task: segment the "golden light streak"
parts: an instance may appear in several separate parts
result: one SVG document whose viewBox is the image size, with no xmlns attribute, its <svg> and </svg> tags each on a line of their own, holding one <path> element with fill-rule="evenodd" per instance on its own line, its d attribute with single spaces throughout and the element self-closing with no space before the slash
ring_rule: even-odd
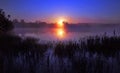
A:
<svg viewBox="0 0 120 73">
<path fill-rule="evenodd" d="M 62 29 L 58 29 L 56 33 L 58 37 L 59 38 L 63 38 L 65 35 L 65 31 Z"/>
<path fill-rule="evenodd" d="M 64 23 L 65 21 L 66 23 L 66 19 L 64 18 L 60 18 L 56 20 L 57 24 L 56 22 L 56 27 L 54 28 L 56 28 L 55 32 L 55 36 L 60 39 L 61 39 L 65 38 L 66 34 Z"/>
</svg>

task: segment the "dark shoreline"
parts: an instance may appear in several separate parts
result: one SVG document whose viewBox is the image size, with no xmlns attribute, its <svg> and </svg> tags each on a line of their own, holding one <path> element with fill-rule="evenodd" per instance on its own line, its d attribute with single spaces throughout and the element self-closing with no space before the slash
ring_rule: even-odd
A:
<svg viewBox="0 0 120 73">
<path fill-rule="evenodd" d="M 38 40 L 34 38 L 27 38 L 23 39 L 20 37 L 13 35 L 0 35 L 0 71 L 1 71 L 0 73 L 40 73 L 38 72 L 47 73 L 81 73 L 79 72 L 86 73 L 90 72 L 95 73 L 110 73 L 115 72 L 113 73 L 118 73 L 120 72 L 119 67 L 120 69 L 120 36 L 115 36 L 115 35 L 110 37 L 106 36 L 105 35 L 101 37 L 97 36 L 87 38 L 87 40 L 85 41 L 76 42 L 72 41 L 66 42 L 68 43 L 61 42 L 53 43 L 55 42 L 42 43 L 38 43 Z"/>
</svg>

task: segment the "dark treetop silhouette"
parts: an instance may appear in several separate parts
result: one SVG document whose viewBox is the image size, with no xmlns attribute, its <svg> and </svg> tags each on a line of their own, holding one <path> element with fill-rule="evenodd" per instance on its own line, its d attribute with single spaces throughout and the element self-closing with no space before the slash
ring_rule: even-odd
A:
<svg viewBox="0 0 120 73">
<path fill-rule="evenodd" d="M 11 30 L 13 29 L 13 25 L 11 21 L 10 20 L 10 15 L 5 16 L 7 15 L 5 13 L 2 8 L 1 10 L 0 8 L 0 33 L 6 33 Z"/>
</svg>

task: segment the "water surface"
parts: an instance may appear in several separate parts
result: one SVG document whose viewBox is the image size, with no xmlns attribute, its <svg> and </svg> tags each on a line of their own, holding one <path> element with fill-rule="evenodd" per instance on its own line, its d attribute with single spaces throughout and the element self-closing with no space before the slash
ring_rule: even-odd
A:
<svg viewBox="0 0 120 73">
<path fill-rule="evenodd" d="M 97 36 L 95 35 L 101 36 L 105 34 L 108 36 L 110 36 L 114 35 L 114 32 L 117 36 L 118 35 L 120 34 L 120 26 L 112 26 L 102 27 L 96 26 L 92 26 L 90 27 L 73 27 L 69 28 L 65 27 L 64 29 L 60 29 L 59 31 L 59 28 L 45 28 L 47 27 L 41 28 L 18 28 L 18 27 L 14 29 L 15 34 L 22 36 L 29 37 L 33 37 L 37 38 L 41 40 L 51 41 L 56 40 L 76 40 L 82 38 L 84 38 L 90 36 Z M 61 35 L 62 37 L 62 38 L 60 37 Z"/>
</svg>

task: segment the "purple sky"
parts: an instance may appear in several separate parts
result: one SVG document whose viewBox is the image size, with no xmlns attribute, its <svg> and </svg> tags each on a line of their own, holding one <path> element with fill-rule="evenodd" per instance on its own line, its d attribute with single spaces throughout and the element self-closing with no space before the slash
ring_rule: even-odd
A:
<svg viewBox="0 0 120 73">
<path fill-rule="evenodd" d="M 71 19 L 71 22 L 77 23 L 80 22 L 84 22 L 101 23 L 120 23 L 120 0 L 0 0 L 0 8 L 4 9 L 5 11 L 6 12 L 11 15 L 13 19 L 16 18 L 20 20 L 21 19 L 25 19 L 27 21 L 32 21 L 39 20 L 49 22 L 54 22 L 54 19 L 62 16 Z"/>
</svg>

